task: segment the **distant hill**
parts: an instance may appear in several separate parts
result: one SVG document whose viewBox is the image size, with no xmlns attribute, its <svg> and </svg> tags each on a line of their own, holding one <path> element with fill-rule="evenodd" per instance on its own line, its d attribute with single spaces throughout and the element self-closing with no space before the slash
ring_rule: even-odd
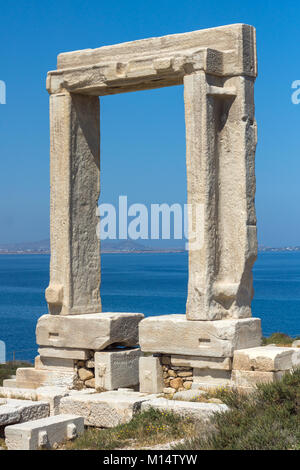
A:
<svg viewBox="0 0 300 470">
<path fill-rule="evenodd" d="M 156 252 L 180 252 L 185 251 L 185 240 L 147 240 L 145 244 L 139 241 L 130 240 L 101 240 L 101 253 L 111 253 Z M 50 239 L 45 239 L 34 242 L 24 242 L 8 244 L 0 244 L 0 254 L 7 254 L 11 253 L 20 254 L 50 254 Z M 259 246 L 259 252 L 300 252 L 300 246 L 292 247 L 277 247 Z"/>
<path fill-rule="evenodd" d="M 101 247 L 101 252 L 105 253 L 106 252 L 129 252 L 152 251 L 152 249 L 147 246 L 144 245 L 132 240 L 102 240 L 100 245 Z"/>
<path fill-rule="evenodd" d="M 5 253 L 9 252 L 16 253 L 23 253 L 34 252 L 49 253 L 50 251 L 50 240 L 48 239 L 44 239 L 46 240 L 42 240 L 34 242 L 23 242 L 8 244 L 0 244 L 0 252 Z"/>
<path fill-rule="evenodd" d="M 277 247 L 271 247 L 265 246 L 261 245 L 263 246 L 259 246 L 258 251 L 261 252 L 299 252 L 300 250 L 300 246 L 295 246 Z"/>
<path fill-rule="evenodd" d="M 161 240 L 149 241 L 149 246 L 133 240 L 101 240 L 101 253 L 108 253 L 153 252 L 171 252 L 184 251 L 184 243 L 180 244 L 179 243 L 175 244 L 170 241 L 170 243 L 166 245 L 167 240 L 159 241 Z M 33 242 L 27 242 L 8 244 L 0 244 L 0 254 L 7 254 L 11 253 L 18 254 L 50 254 L 50 239 Z"/>
</svg>

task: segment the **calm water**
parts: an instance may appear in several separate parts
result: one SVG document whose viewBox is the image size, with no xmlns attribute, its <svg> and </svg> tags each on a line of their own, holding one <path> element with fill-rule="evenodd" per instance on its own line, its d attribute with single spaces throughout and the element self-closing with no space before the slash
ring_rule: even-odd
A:
<svg viewBox="0 0 300 470">
<path fill-rule="evenodd" d="M 124 311 L 141 312 L 148 316 L 172 313 L 181 313 L 185 311 L 187 276 L 187 254 L 183 253 L 173 254 L 102 254 L 102 302 L 104 311 Z M 12 359 L 12 351 L 16 351 L 16 358 L 32 360 L 36 354 L 35 327 L 38 317 L 47 312 L 44 296 L 44 291 L 48 284 L 49 277 L 49 255 L 6 255 L 0 257 L 0 338 L 7 344 L 7 359 Z M 253 303 L 253 315 L 261 317 L 264 336 L 280 330 L 293 336 L 300 335 L 300 253 L 262 253 L 255 264 L 254 277 L 255 297 Z"/>
</svg>

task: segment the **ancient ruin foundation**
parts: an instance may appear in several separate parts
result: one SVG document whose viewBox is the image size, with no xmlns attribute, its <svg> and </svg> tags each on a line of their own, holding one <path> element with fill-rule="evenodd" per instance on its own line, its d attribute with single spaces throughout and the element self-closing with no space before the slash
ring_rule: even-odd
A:
<svg viewBox="0 0 300 470">
<path fill-rule="evenodd" d="M 18 369 L 17 384 L 27 388 L 65 383 L 71 388 L 77 385 L 108 390 L 139 385 L 142 392 L 157 393 L 166 388 L 175 390 L 200 386 L 234 384 L 232 370 L 235 351 L 259 347 L 261 340 L 260 319 L 251 318 L 252 284 L 252 267 L 257 254 L 254 163 L 256 143 L 256 124 L 254 114 L 254 84 L 257 73 L 255 30 L 249 25 L 237 24 L 216 28 L 60 54 L 56 70 L 48 73 L 47 86 L 50 97 L 51 167 L 51 251 L 50 284 L 46 291 L 49 313 L 39 319 L 37 327 L 37 341 L 40 355 L 33 370 Z M 190 235 L 188 295 L 186 313 L 143 319 L 143 314 L 121 313 L 101 313 L 100 282 L 100 248 L 96 233 L 97 220 L 96 211 L 100 188 L 100 141 L 99 96 L 170 86 L 184 85 L 188 201 L 193 209 L 200 205 L 203 215 L 200 225 L 193 210 L 189 222 Z"/>
</svg>

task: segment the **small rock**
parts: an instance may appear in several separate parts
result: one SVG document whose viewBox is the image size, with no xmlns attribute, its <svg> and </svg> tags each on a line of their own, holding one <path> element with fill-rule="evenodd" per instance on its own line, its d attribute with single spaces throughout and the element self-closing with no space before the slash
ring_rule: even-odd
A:
<svg viewBox="0 0 300 470">
<path fill-rule="evenodd" d="M 168 372 L 168 375 L 172 377 L 176 377 L 177 376 L 176 372 L 172 369 L 171 368 Z"/>
<path fill-rule="evenodd" d="M 89 388 L 95 388 L 95 378 L 90 379 L 85 381 L 85 386 Z"/>
<path fill-rule="evenodd" d="M 94 369 L 95 368 L 95 364 L 94 360 L 88 360 L 86 363 L 86 367 L 90 369 Z"/>
<path fill-rule="evenodd" d="M 222 400 L 221 400 L 217 398 L 212 398 L 208 399 L 209 404 L 210 403 L 219 404 L 223 404 Z"/>
<path fill-rule="evenodd" d="M 168 395 L 172 394 L 173 395 L 176 391 L 174 388 L 168 387 L 163 389 L 163 393 Z"/>
<path fill-rule="evenodd" d="M 178 372 L 177 376 L 178 375 L 180 377 L 190 377 L 194 374 L 193 373 L 192 371 L 184 371 L 182 372 Z"/>
<path fill-rule="evenodd" d="M 84 368 L 80 368 L 78 371 L 79 378 L 83 381 L 85 382 L 90 379 L 94 378 L 94 374 L 91 371 Z"/>
<path fill-rule="evenodd" d="M 186 390 L 184 391 L 178 392 L 174 394 L 173 399 L 176 400 L 190 401 L 200 399 L 198 398 L 206 394 L 206 392 L 198 390 Z"/>
<path fill-rule="evenodd" d="M 191 389 L 192 385 L 192 381 L 185 381 L 183 384 L 184 389 L 189 390 Z"/>
<path fill-rule="evenodd" d="M 170 381 L 170 385 L 172 388 L 179 389 L 181 387 L 183 387 L 183 382 L 182 378 L 178 378 L 180 377 L 176 378 L 175 378 Z"/>
</svg>

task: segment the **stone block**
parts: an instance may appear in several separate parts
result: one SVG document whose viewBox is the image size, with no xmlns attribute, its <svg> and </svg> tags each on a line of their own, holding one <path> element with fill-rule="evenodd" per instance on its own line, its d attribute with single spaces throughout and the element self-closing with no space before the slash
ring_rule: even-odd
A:
<svg viewBox="0 0 300 470">
<path fill-rule="evenodd" d="M 140 392 L 145 393 L 158 393 L 162 392 L 164 387 L 162 366 L 158 357 L 149 356 L 145 356 L 140 358 L 139 365 L 139 374 L 140 388 Z"/>
<path fill-rule="evenodd" d="M 235 350 L 233 362 L 233 368 L 237 370 L 256 371 L 264 371 L 269 372 L 276 371 L 289 370 L 300 365 L 300 349 L 287 347 L 275 347 L 263 347 L 253 348 L 236 351 Z"/>
<path fill-rule="evenodd" d="M 128 387 L 137 385 L 139 382 L 139 360 L 141 353 L 140 348 L 133 349 L 116 349 L 100 352 L 96 352 L 94 356 L 95 366 L 95 384 L 96 388 L 101 388 L 107 390 L 115 390 L 121 387 Z"/>
<path fill-rule="evenodd" d="M 129 422 L 135 414 L 140 410 L 142 402 L 149 399 L 154 398 L 154 396 L 136 392 L 109 391 L 100 393 L 86 394 L 77 393 L 62 399 L 60 405 L 60 413 L 64 414 L 75 413 L 80 416 L 84 417 L 85 425 L 90 426 L 103 427 L 108 428 Z"/>
<path fill-rule="evenodd" d="M 71 359 L 60 358 L 46 357 L 37 356 L 35 359 L 35 369 L 38 370 L 58 370 L 71 372 L 74 371 L 75 367 L 75 360 Z"/>
<path fill-rule="evenodd" d="M 59 416 L 53 416 L 46 418 L 15 425 L 9 426 L 5 429 L 5 440 L 8 450 L 37 450 L 40 448 L 44 448 L 51 449 L 55 444 L 59 444 L 65 441 L 76 437 L 83 433 L 84 429 L 84 421 L 82 417 L 71 415 L 61 415 Z"/>
<path fill-rule="evenodd" d="M 201 369 L 193 368 L 193 385 L 203 386 L 208 387 L 225 387 L 231 384 L 231 371 L 226 370 L 206 369 Z"/>
<path fill-rule="evenodd" d="M 261 344 L 261 320 L 257 318 L 235 319 L 212 321 L 191 321 L 187 320 L 185 315 L 169 315 L 150 317 L 144 319 L 140 324 L 139 329 L 140 345 L 143 352 L 171 354 L 207 357 L 232 357 L 235 350 L 256 347 Z"/>
<path fill-rule="evenodd" d="M 39 370 L 31 368 L 18 368 L 17 371 L 17 386 L 21 388 L 25 388 L 34 389 L 45 386 L 55 386 L 71 388 L 73 387 L 77 379 L 77 374 L 75 371 L 55 370 Z"/>
<path fill-rule="evenodd" d="M 92 49 L 59 54 L 57 70 L 49 72 L 47 79 L 47 88 L 50 93 L 57 93 L 62 90 L 67 90 L 79 93 L 88 93 L 102 95 L 173 85 L 182 83 L 182 75 L 201 69 L 205 70 L 207 74 L 226 75 L 245 75 L 256 76 L 257 70 L 255 48 L 255 31 L 252 26 L 241 24 L 237 24 L 191 32 L 146 39 Z"/>
<path fill-rule="evenodd" d="M 7 398 L 6 404 L 0 406 L 0 426 L 6 426 L 12 424 L 19 423 L 23 423 L 29 421 L 36 420 L 42 418 L 48 417 L 50 412 L 50 407 L 48 403 L 40 401 L 35 401 L 15 399 L 11 399 Z"/>
<path fill-rule="evenodd" d="M 59 413 L 59 407 L 61 399 L 69 394 L 69 390 L 67 388 L 61 387 L 41 387 L 36 389 L 36 391 L 37 399 L 45 402 L 49 403 L 50 407 L 50 415 L 58 415 Z"/>
<path fill-rule="evenodd" d="M 41 357 L 52 358 L 65 359 L 84 360 L 84 361 L 89 359 L 90 355 L 88 350 L 86 349 L 61 348 L 51 347 L 46 347 L 40 346 L 38 350 L 38 354 L 39 353 Z"/>
<path fill-rule="evenodd" d="M 213 414 L 216 412 L 224 412 L 228 410 L 228 407 L 224 404 L 217 404 L 198 402 L 191 402 L 175 400 L 170 400 L 163 398 L 157 398 L 143 402 L 141 408 L 143 412 L 151 408 L 154 408 L 164 412 L 171 412 L 179 415 L 184 418 L 188 418 L 197 421 L 204 422 L 208 422 Z"/>
<path fill-rule="evenodd" d="M 24 400 L 33 400 L 31 401 L 37 400 L 37 394 L 35 389 L 24 389 L 17 387 L 6 387 L 2 386 L 4 387 L 0 387 L 0 396 L 7 398 L 17 399 Z"/>
<path fill-rule="evenodd" d="M 18 388 L 0 387 L 0 396 L 6 397 L 8 399 L 24 400 L 37 401 L 47 402 L 50 406 L 50 414 L 52 415 L 58 414 L 59 408 L 60 399 L 63 397 L 68 395 L 71 391 L 64 387 L 59 387 L 50 386 L 46 387 L 41 387 L 36 389 Z"/>
<path fill-rule="evenodd" d="M 171 365 L 174 366 L 188 367 L 200 369 L 207 369 L 228 370 L 232 370 L 232 359 L 229 357 L 205 357 L 195 356 L 175 355 L 171 355 Z"/>
<path fill-rule="evenodd" d="M 75 389 L 71 390 L 69 390 L 69 395 L 72 396 L 82 395 L 93 394 L 95 393 L 95 389 L 89 388 L 86 389 L 76 390 Z"/>
<path fill-rule="evenodd" d="M 61 348 L 65 348 L 86 349 L 99 351 L 105 349 L 110 345 L 135 346 L 138 344 L 138 325 L 144 316 L 142 313 L 108 313 L 63 316 L 55 315 L 43 315 L 38 321 L 36 330 L 37 344 L 44 346 L 49 346 Z"/>
<path fill-rule="evenodd" d="M 4 379 L 3 382 L 3 387 L 9 387 L 7 388 L 11 387 L 12 388 L 17 387 L 16 380 L 17 379 Z"/>
<path fill-rule="evenodd" d="M 285 372 L 283 371 L 272 372 L 256 371 L 236 370 L 232 370 L 232 384 L 237 387 L 254 387 L 258 384 L 275 382 L 281 379 Z"/>
<path fill-rule="evenodd" d="M 173 399 L 175 400 L 186 401 L 194 401 L 198 400 L 204 395 L 206 395 L 206 392 L 202 390 L 186 390 L 178 392 L 177 392 L 173 395 Z"/>
</svg>

